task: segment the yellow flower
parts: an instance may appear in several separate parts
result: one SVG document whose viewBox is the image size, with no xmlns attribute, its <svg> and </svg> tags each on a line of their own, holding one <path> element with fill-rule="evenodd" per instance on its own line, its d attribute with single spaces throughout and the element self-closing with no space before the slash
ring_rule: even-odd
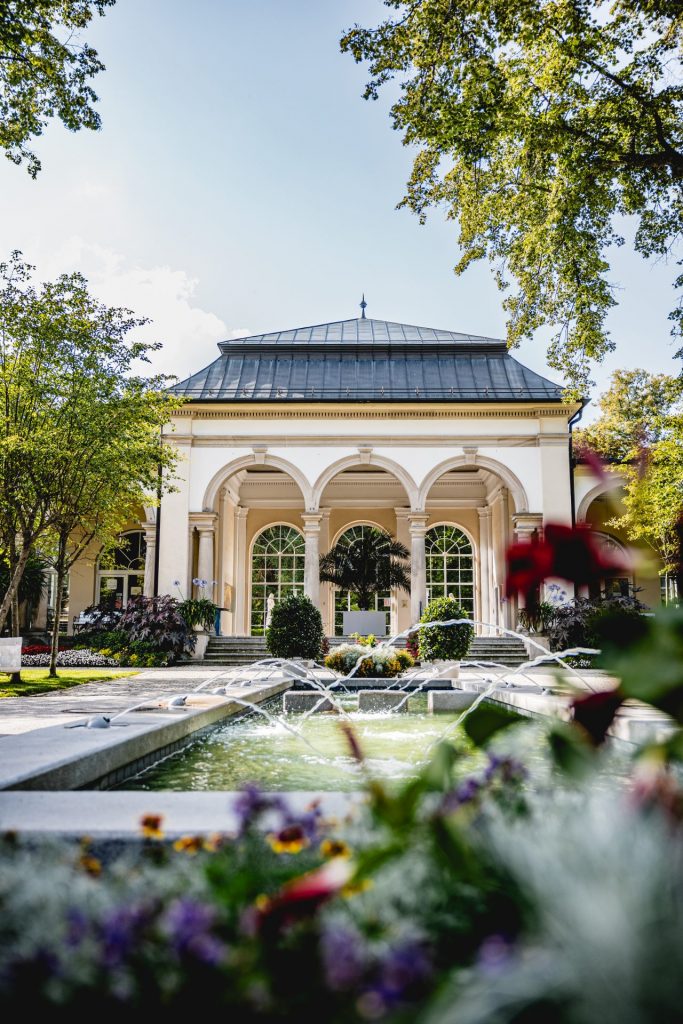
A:
<svg viewBox="0 0 683 1024">
<path fill-rule="evenodd" d="M 329 839 L 324 839 L 320 845 L 320 851 L 323 856 L 327 858 L 340 857 L 351 857 L 351 852 L 350 848 L 346 843 L 341 840 Z"/>
<path fill-rule="evenodd" d="M 159 840 L 164 839 L 164 833 L 161 828 L 164 816 L 160 815 L 147 814 L 142 816 L 140 823 L 141 831 L 144 838 Z"/>
<path fill-rule="evenodd" d="M 271 898 L 264 894 L 261 894 L 256 897 L 255 904 L 256 909 L 262 912 L 268 910 L 271 904 Z"/>
<path fill-rule="evenodd" d="M 203 836 L 196 836 L 183 836 L 174 842 L 173 847 L 176 852 L 183 852 L 189 855 L 194 855 L 205 848 Z"/>
<path fill-rule="evenodd" d="M 266 836 L 267 840 L 274 852 L 278 854 L 285 853 L 296 854 L 311 844 L 300 825 L 294 825 L 283 828 L 279 833 L 271 833 Z"/>
<path fill-rule="evenodd" d="M 99 859 L 83 852 L 78 862 L 80 867 L 88 874 L 93 877 L 98 877 L 102 871 L 102 865 Z"/>
<path fill-rule="evenodd" d="M 374 884 L 371 879 L 362 879 L 360 880 L 347 883 L 340 891 L 342 896 L 346 898 L 349 898 L 355 895 L 366 891 L 372 888 Z"/>
<path fill-rule="evenodd" d="M 204 839 L 203 845 L 203 849 L 208 852 L 216 852 L 223 844 L 224 838 L 222 834 L 218 833 L 214 833 Z"/>
</svg>

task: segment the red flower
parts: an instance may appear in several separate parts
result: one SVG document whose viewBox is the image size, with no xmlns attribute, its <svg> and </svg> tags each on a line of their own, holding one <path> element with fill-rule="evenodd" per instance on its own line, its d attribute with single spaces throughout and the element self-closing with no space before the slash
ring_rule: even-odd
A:
<svg viewBox="0 0 683 1024">
<path fill-rule="evenodd" d="M 508 548 L 506 555 L 507 564 L 506 591 L 507 597 L 520 592 L 524 594 L 528 605 L 534 603 L 538 586 L 544 579 L 552 574 L 552 550 L 549 545 L 535 538 L 529 543 L 515 543 Z"/>
<path fill-rule="evenodd" d="M 593 745 L 597 746 L 604 742 L 608 730 L 618 710 L 623 703 L 625 698 L 618 690 L 609 690 L 595 693 L 575 699 L 572 703 L 573 721 L 582 727 L 588 735 Z"/>
<path fill-rule="evenodd" d="M 545 528 L 543 539 L 534 538 L 529 544 L 517 543 L 510 546 L 506 554 L 507 564 L 506 592 L 508 596 L 521 592 L 527 597 L 527 603 L 532 603 L 539 585 L 548 577 L 559 577 L 579 585 L 597 582 L 607 576 L 629 571 L 632 565 L 622 552 L 603 547 L 589 528 L 584 526 L 571 527 L 560 524 L 548 524 Z"/>
<path fill-rule="evenodd" d="M 256 903 L 256 919 L 255 923 L 257 931 L 267 925 L 276 930 L 293 921 L 312 916 L 321 905 L 339 893 L 349 882 L 354 872 L 352 864 L 344 857 L 334 857 L 320 867 L 294 879 L 282 887 L 279 892 L 270 897 L 264 896 L 259 898 Z"/>
</svg>

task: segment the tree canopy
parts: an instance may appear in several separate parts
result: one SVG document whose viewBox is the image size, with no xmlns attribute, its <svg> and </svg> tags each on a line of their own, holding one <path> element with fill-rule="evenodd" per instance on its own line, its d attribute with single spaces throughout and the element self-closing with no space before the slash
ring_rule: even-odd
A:
<svg viewBox="0 0 683 1024">
<path fill-rule="evenodd" d="M 76 131 L 83 127 L 97 130 L 100 126 L 100 117 L 94 107 L 97 97 L 89 82 L 104 67 L 95 49 L 80 40 L 80 33 L 89 25 L 94 13 L 102 15 L 116 0 L 6 0 L 0 3 L 0 145 L 8 159 L 17 164 L 26 163 L 30 175 L 35 178 L 42 164 L 30 147 L 31 141 L 41 135 L 49 120 L 56 115 L 69 130 Z"/>
<path fill-rule="evenodd" d="M 450 0 L 384 0 L 395 15 L 374 28 L 353 27 L 341 40 L 342 49 L 370 66 L 365 98 L 377 98 L 382 85 L 397 77 L 400 89 L 391 109 L 394 127 L 417 152 L 403 205 L 424 219 L 429 207 L 442 206 L 459 225 L 460 258 L 455 269 L 460 274 L 477 259 L 492 260 L 508 317 L 508 341 L 513 346 L 547 324 L 555 331 L 548 352 L 549 364 L 563 373 L 571 398 L 588 393 L 591 363 L 615 347 L 605 327 L 605 316 L 617 300 L 609 272 L 609 247 L 623 244 L 623 216 L 636 218 L 635 249 L 646 257 L 670 257 L 683 231 L 683 9 L 679 0 Z M 683 331 L 683 308 L 679 302 L 671 312 L 674 334 Z M 683 287 L 683 273 L 674 282 Z"/>
<path fill-rule="evenodd" d="M 671 376 L 651 374 L 641 369 L 615 371 L 610 387 L 600 400 L 601 415 L 595 423 L 575 433 L 576 450 L 591 449 L 616 466 L 624 477 L 623 510 L 613 516 L 608 525 L 624 530 L 630 540 L 643 542 L 656 552 L 662 562 L 662 571 L 666 574 L 679 575 L 681 558 L 679 530 L 683 514 L 683 380 Z"/>
<path fill-rule="evenodd" d="M 108 540 L 122 515 L 128 515 L 135 502 L 154 504 L 160 465 L 173 466 L 172 447 L 161 444 L 161 427 L 179 402 L 163 389 L 169 378 L 163 375 L 142 376 L 135 368 L 157 346 L 132 340 L 128 336 L 145 322 L 125 309 L 106 307 L 89 294 L 86 280 L 76 272 L 36 287 L 32 282 L 32 269 L 16 252 L 8 262 L 0 264 L 0 450 L 0 537 L 11 558 L 15 545 L 19 548 L 12 580 L 0 606 L 0 629 L 21 578 L 28 554 L 39 539 L 57 535 L 62 537 L 62 559 L 66 558 L 66 539 L 78 528 L 80 536 Z"/>
</svg>

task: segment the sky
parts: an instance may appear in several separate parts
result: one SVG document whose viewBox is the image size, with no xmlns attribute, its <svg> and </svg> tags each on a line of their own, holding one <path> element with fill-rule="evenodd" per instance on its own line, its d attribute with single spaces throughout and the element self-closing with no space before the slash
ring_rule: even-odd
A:
<svg viewBox="0 0 683 1024">
<path fill-rule="evenodd" d="M 43 279 L 80 269 L 102 301 L 130 308 L 154 322 L 144 329 L 149 339 L 163 342 L 153 367 L 181 378 L 213 361 L 220 339 L 355 317 L 363 291 L 368 302 L 367 316 L 488 336 L 505 337 L 505 319 L 490 265 L 482 262 L 456 278 L 457 227 L 437 209 L 422 227 L 414 215 L 397 209 L 410 170 L 411 154 L 391 126 L 388 96 L 371 103 L 361 99 L 367 70 L 339 51 L 339 37 L 354 23 L 374 25 L 385 11 L 379 0 L 122 0 L 85 34 L 107 67 L 94 81 L 103 130 L 70 133 L 56 121 L 34 145 L 43 166 L 36 182 L 8 161 L 0 160 L 0 259 L 19 248 Z M 679 372 L 667 314 L 672 307 L 675 265 L 647 263 L 627 245 L 613 253 L 612 280 L 618 287 L 619 304 L 607 322 L 617 349 L 595 371 L 595 399 L 617 367 L 644 367 L 654 372 Z M 555 381 L 559 376 L 543 360 L 548 331 L 517 349 L 515 357 Z"/>
</svg>

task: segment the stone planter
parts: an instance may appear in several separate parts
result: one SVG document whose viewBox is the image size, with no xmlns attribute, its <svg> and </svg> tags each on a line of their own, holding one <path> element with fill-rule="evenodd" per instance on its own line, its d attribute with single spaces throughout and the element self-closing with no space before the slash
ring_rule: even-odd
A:
<svg viewBox="0 0 683 1024">
<path fill-rule="evenodd" d="M 23 637 L 7 637 L 5 638 L 0 638 L 0 671 L 9 673 L 16 672 L 21 670 L 21 653 L 23 641 Z"/>
<path fill-rule="evenodd" d="M 453 660 L 437 659 L 433 661 L 423 663 L 423 667 L 428 668 L 437 667 L 436 678 L 443 679 L 450 679 L 453 687 L 457 688 L 458 681 L 460 677 L 460 660 Z"/>
<path fill-rule="evenodd" d="M 368 611 L 353 611 L 349 612 L 343 612 L 343 631 L 346 636 L 356 633 L 365 636 L 369 635 L 382 636 L 386 636 L 386 616 L 384 612 Z"/>
<path fill-rule="evenodd" d="M 200 631 L 196 630 L 197 634 L 195 647 L 194 650 L 190 655 L 190 659 L 194 661 L 202 661 L 208 645 L 209 635 L 206 631 Z"/>
</svg>

